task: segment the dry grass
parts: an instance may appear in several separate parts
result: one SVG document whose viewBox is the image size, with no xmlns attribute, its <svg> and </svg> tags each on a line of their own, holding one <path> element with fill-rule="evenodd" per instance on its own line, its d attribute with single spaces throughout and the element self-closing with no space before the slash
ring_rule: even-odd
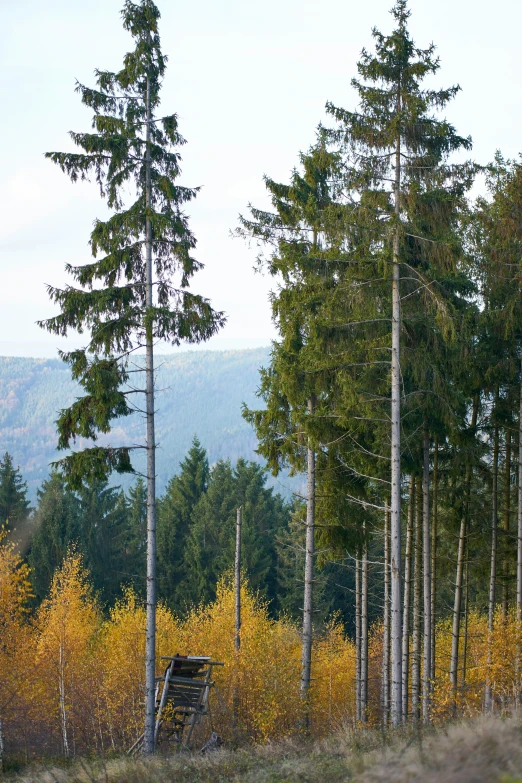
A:
<svg viewBox="0 0 522 783">
<path fill-rule="evenodd" d="M 126 758 L 91 762 L 79 761 L 69 768 L 34 768 L 9 778 L 13 783 L 179 783 L 323 783 L 344 783 L 351 780 L 360 783 L 515 783 L 522 783 L 522 720 L 515 718 L 506 719 L 490 718 L 456 724 L 423 735 L 404 732 L 384 735 L 378 731 L 341 733 L 314 745 L 290 742 L 234 751 L 223 749 L 207 756 L 182 752 L 171 758 L 135 759 Z"/>
<path fill-rule="evenodd" d="M 363 783 L 421 783 L 498 783 L 522 783 L 522 723 L 520 719 L 484 718 L 449 726 L 446 730 L 440 730 L 410 745 L 381 752 L 358 779 Z"/>
</svg>

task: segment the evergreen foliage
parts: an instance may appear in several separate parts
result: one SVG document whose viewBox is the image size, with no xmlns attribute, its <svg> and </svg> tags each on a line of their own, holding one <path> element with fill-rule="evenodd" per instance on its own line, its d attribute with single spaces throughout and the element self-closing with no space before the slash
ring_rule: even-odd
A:
<svg viewBox="0 0 522 783">
<path fill-rule="evenodd" d="M 17 523 L 22 522 L 27 518 L 29 511 L 29 502 L 27 499 L 27 486 L 22 477 L 19 468 L 14 467 L 12 456 L 7 451 L 1 461 L 0 459 L 0 526 L 5 525 L 11 529 L 16 527 Z"/>
<path fill-rule="evenodd" d="M 486 172 L 487 195 L 472 203 L 469 192 L 478 168 L 473 162 L 452 163 L 472 146 L 442 115 L 460 88 L 432 89 L 425 85 L 440 69 L 433 45 L 421 50 L 411 38 L 407 0 L 395 0 L 391 34 L 373 30 L 374 51 L 363 50 L 353 85 L 359 103 L 354 111 L 326 105 L 336 127 L 322 127 L 286 183 L 264 178 L 272 208 L 241 216 L 238 234 L 260 245 L 259 263 L 278 281 L 270 302 L 277 335 L 259 385 L 260 411 L 244 403 L 243 414 L 258 436 L 258 452 L 272 474 L 308 472 L 307 502 L 287 503 L 267 485 L 266 469 L 251 461 L 219 459 L 212 465 L 197 436 L 157 505 L 160 612 L 171 634 L 183 629 L 185 644 L 201 641 L 217 616 L 217 637 L 231 639 L 233 596 L 226 583 L 234 562 L 236 513 L 242 507 L 242 567 L 249 584 L 264 603 L 263 627 L 292 642 L 282 659 L 293 668 L 293 694 L 299 666 L 296 644 L 301 641 L 301 704 L 291 720 L 307 728 L 328 688 L 330 717 L 332 684 L 336 648 L 350 665 L 350 694 L 342 670 L 344 719 L 397 724 L 456 714 L 459 709 L 502 708 L 521 692 L 522 546 L 522 163 L 497 156 Z M 112 606 L 110 623 L 124 619 L 142 630 L 145 613 L 138 602 L 146 593 L 148 731 L 154 728 L 155 623 L 154 554 L 155 463 L 153 341 L 206 340 L 224 320 L 205 300 L 188 292 L 188 282 L 199 266 L 184 209 L 197 192 L 178 186 L 180 137 L 175 116 L 156 117 L 165 65 L 157 33 L 158 12 L 151 0 L 126 3 L 122 19 L 137 42 L 119 73 L 97 72 L 97 89 L 77 85 L 84 103 L 94 110 L 94 133 L 71 135 L 83 154 L 48 153 L 74 181 L 93 174 L 114 213 L 107 222 L 96 222 L 91 238 L 94 263 L 69 269 L 77 285 L 49 291 L 62 312 L 44 325 L 58 335 L 74 328 L 91 332 L 87 348 L 64 355 L 85 394 L 59 416 L 60 448 L 109 434 L 112 419 L 130 415 L 141 367 L 134 351 L 146 346 L 147 486 L 140 476 L 127 493 L 108 485 L 110 471 L 132 471 L 131 446 L 98 445 L 68 456 L 39 490 L 35 534 L 29 555 L 36 600 L 45 600 L 64 559 L 79 573 L 82 558 L 104 609 Z M 27 517 L 26 485 L 8 453 L 0 464 L 0 511 L 11 527 Z M 245 661 L 243 640 L 233 654 L 239 672 Z M 127 206 L 122 195 L 129 185 L 136 199 Z M 343 640 L 340 619 L 356 642 Z M 302 636 L 290 625 L 304 616 Z M 508 665 L 497 651 L 510 650 Z"/>
<path fill-rule="evenodd" d="M 151 340 L 162 340 L 177 346 L 181 341 L 196 342 L 207 339 L 224 323 L 222 314 L 214 312 L 206 299 L 188 290 L 189 280 L 202 265 L 192 256 L 196 242 L 183 209 L 196 195 L 196 190 L 179 185 L 180 163 L 179 147 L 184 144 L 175 114 L 156 116 L 167 58 L 161 52 L 158 30 L 159 11 L 152 0 L 126 1 L 122 14 L 123 24 L 135 40 L 135 49 L 127 54 L 120 72 L 97 70 L 95 88 L 76 84 L 83 104 L 94 112 L 92 132 L 71 132 L 71 137 L 82 153 L 45 153 L 74 182 L 93 176 L 114 215 L 105 221 L 97 220 L 89 240 L 94 262 L 81 266 L 66 266 L 75 283 L 62 289 L 49 287 L 50 298 L 61 307 L 60 314 L 41 323 L 42 327 L 57 335 L 65 335 L 72 329 L 91 333 L 87 348 L 62 354 L 85 394 L 61 413 L 58 420 L 59 448 L 66 449 L 79 438 L 97 440 L 99 434 L 108 433 L 112 419 L 129 415 L 134 408 L 132 397 L 142 391 L 137 387 L 122 389 L 139 366 L 139 361 L 128 365 L 134 352 Z M 111 471 L 126 472 L 132 470 L 130 453 L 136 446 L 95 446 L 64 457 L 59 464 L 72 487 L 78 488 L 85 479 L 103 480 Z M 153 269 L 148 269 L 146 251 L 153 255 Z M 135 200 L 126 206 L 128 192 L 135 192 Z"/>
<path fill-rule="evenodd" d="M 193 510 L 190 530 L 187 538 L 184 557 L 186 578 L 180 590 L 186 602 L 197 604 L 215 599 L 217 583 L 221 575 L 232 569 L 234 561 L 236 510 L 241 505 L 243 509 L 242 545 L 242 566 L 253 588 L 260 591 L 272 604 L 272 610 L 277 609 L 277 539 L 288 523 L 290 509 L 278 495 L 274 495 L 273 490 L 266 487 L 266 475 L 259 465 L 240 459 L 234 468 L 229 461 L 220 461 L 212 468 L 208 489 Z"/>
<path fill-rule="evenodd" d="M 35 514 L 35 531 L 27 560 L 32 570 L 32 581 L 35 597 L 39 603 L 46 597 L 55 572 L 61 565 L 72 543 L 81 542 L 82 530 L 79 499 L 65 486 L 63 478 L 55 471 L 37 492 L 37 506 Z"/>
<path fill-rule="evenodd" d="M 202 448 L 198 438 L 194 436 L 191 448 L 180 466 L 180 472 L 169 481 L 164 495 L 159 502 L 158 525 L 158 567 L 159 595 L 167 600 L 170 606 L 178 608 L 182 605 L 187 591 L 183 589 L 183 582 L 190 579 L 190 572 L 185 561 L 185 548 L 194 508 L 207 490 L 210 472 L 206 451 Z"/>
</svg>

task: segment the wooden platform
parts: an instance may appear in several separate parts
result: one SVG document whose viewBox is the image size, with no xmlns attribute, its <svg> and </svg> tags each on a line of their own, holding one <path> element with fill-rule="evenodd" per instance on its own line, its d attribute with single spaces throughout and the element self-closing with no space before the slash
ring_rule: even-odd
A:
<svg viewBox="0 0 522 783">
<path fill-rule="evenodd" d="M 212 661 L 207 656 L 175 656 L 161 658 L 168 662 L 164 675 L 156 678 L 156 719 L 154 741 L 155 746 L 170 742 L 189 748 L 195 727 L 208 715 L 208 702 L 211 688 L 215 685 L 212 676 L 213 666 L 224 666 L 221 662 Z M 129 754 L 141 750 L 143 734 L 130 749 Z"/>
</svg>

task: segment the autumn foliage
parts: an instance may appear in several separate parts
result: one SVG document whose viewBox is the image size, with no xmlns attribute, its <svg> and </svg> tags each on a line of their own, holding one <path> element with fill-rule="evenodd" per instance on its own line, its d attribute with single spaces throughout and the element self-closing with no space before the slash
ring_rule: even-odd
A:
<svg viewBox="0 0 522 783">
<path fill-rule="evenodd" d="M 143 717 L 143 690 L 145 609 L 130 588 L 105 617 L 92 590 L 81 556 L 73 549 L 54 576 L 49 596 L 33 616 L 26 610 L 31 597 L 27 569 L 12 546 L 3 541 L 0 545 L 0 622 L 3 630 L 0 651 L 0 708 L 7 750 L 26 757 L 47 753 L 71 755 L 127 750 L 141 732 Z M 271 618 L 266 604 L 243 583 L 241 649 L 239 653 L 234 649 L 234 595 L 231 583 L 225 578 L 219 584 L 215 602 L 195 608 L 185 619 L 176 618 L 166 607 L 159 607 L 157 645 L 158 675 L 166 665 L 161 657 L 179 653 L 210 656 L 226 665 L 216 669 L 216 689 L 212 696 L 210 721 L 200 731 L 208 734 L 212 728 L 231 741 L 264 742 L 303 731 L 302 703 L 299 694 L 301 643 L 299 631 L 289 620 Z M 520 624 L 514 614 L 498 614 L 493 632 L 488 638 L 486 617 L 472 611 L 468 618 L 467 644 L 460 651 L 462 665 L 457 704 L 460 715 L 482 711 L 485 679 L 490 679 L 498 710 L 514 702 L 520 678 L 517 650 L 522 640 Z M 335 619 L 317 632 L 314 644 L 310 716 L 310 730 L 317 738 L 355 722 L 355 646 Z M 443 720 L 453 714 L 455 704 L 448 677 L 451 627 L 447 621 L 439 623 L 436 636 L 437 659 L 433 709 L 434 720 Z M 382 719 L 380 694 L 382 659 L 382 625 L 375 625 L 369 637 L 369 721 L 375 724 Z M 237 726 L 231 720 L 236 693 Z M 488 642 L 492 652 L 488 659 Z"/>
</svg>

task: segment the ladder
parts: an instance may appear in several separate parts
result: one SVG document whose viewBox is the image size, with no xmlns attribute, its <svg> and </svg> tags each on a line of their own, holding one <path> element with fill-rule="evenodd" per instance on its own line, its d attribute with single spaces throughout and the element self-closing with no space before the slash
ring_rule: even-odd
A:
<svg viewBox="0 0 522 783">
<path fill-rule="evenodd" d="M 156 678 L 156 717 L 154 737 L 154 748 L 163 742 L 172 742 L 189 749 L 194 730 L 208 714 L 208 702 L 211 688 L 215 685 L 212 676 L 213 668 L 224 664 L 203 656 L 186 656 L 176 655 L 172 657 L 163 657 L 162 660 L 169 661 L 163 676 Z M 129 750 L 129 754 L 140 751 L 143 743 L 143 733 Z"/>
</svg>

